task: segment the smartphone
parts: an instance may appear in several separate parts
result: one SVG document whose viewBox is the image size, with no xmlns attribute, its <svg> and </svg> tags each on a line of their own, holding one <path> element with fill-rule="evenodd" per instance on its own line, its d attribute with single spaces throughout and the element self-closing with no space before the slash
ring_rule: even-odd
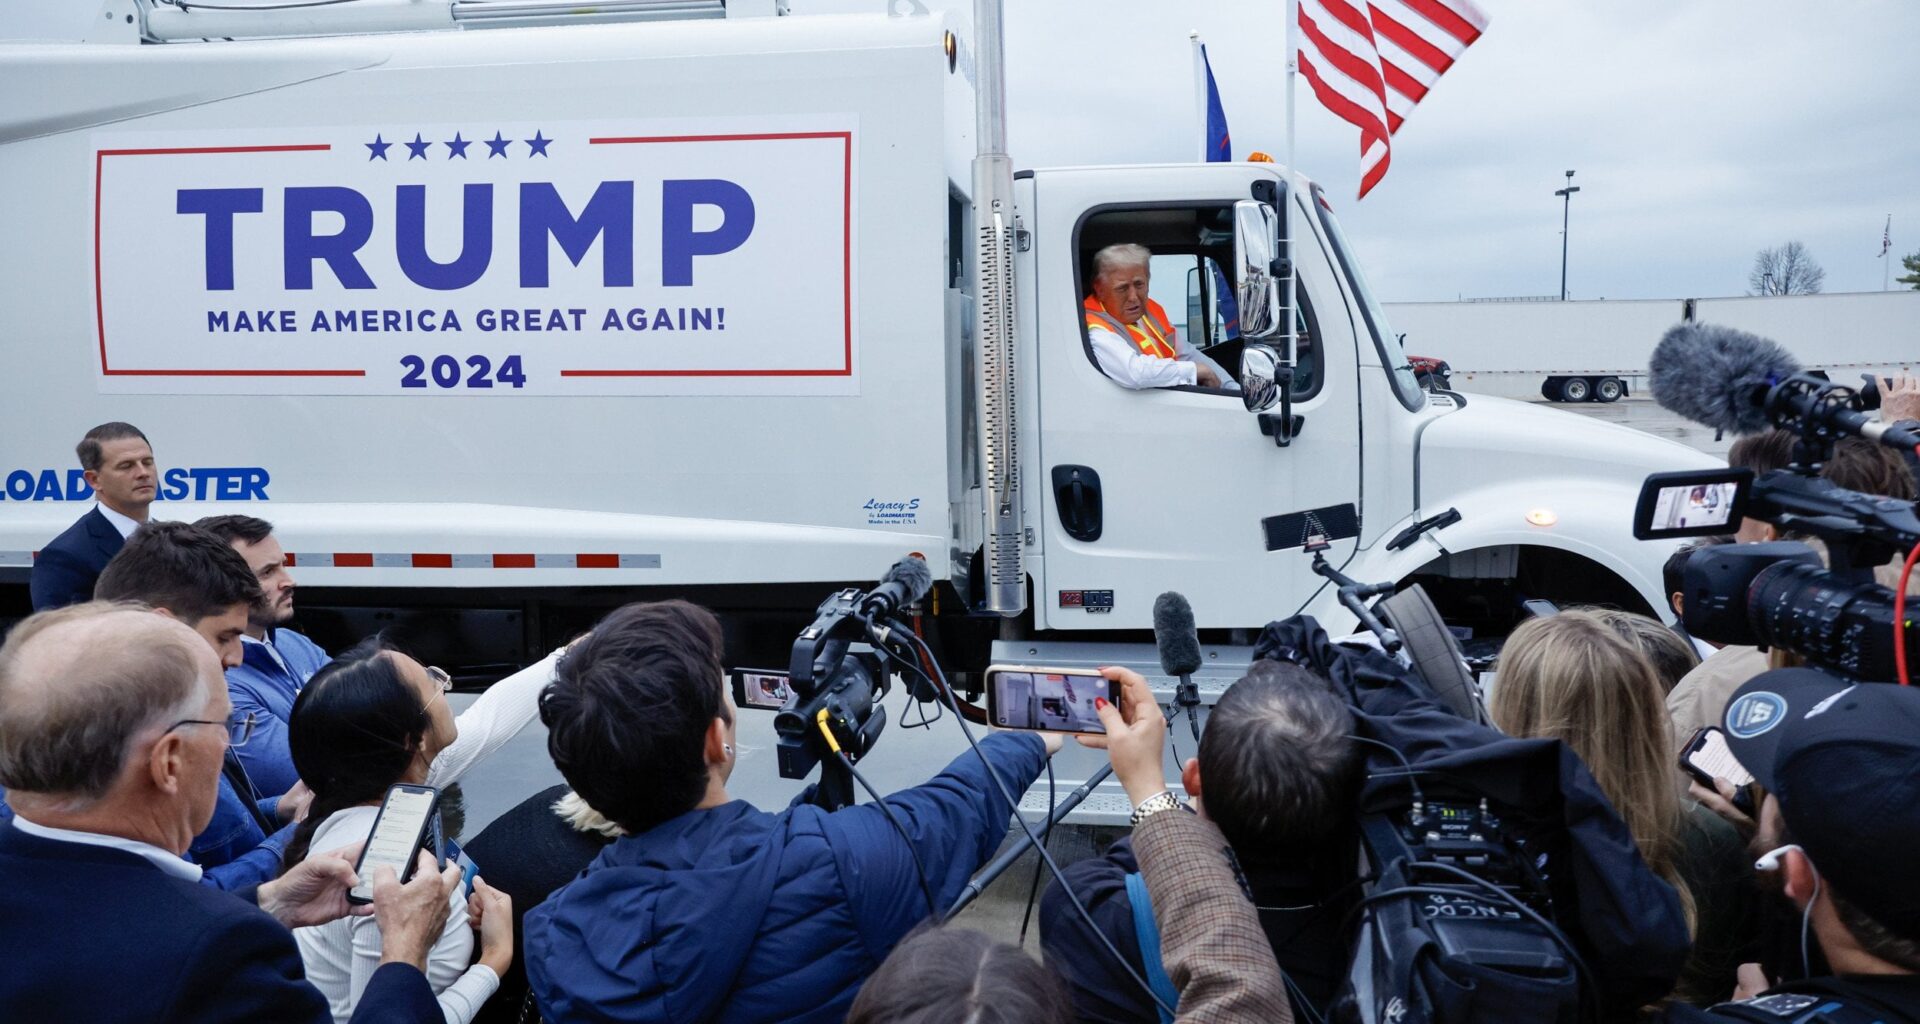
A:
<svg viewBox="0 0 1920 1024">
<path fill-rule="evenodd" d="M 1522 602 L 1523 607 L 1530 617 L 1545 618 L 1559 614 L 1559 608 L 1553 602 L 1542 599 L 1527 599 Z"/>
<path fill-rule="evenodd" d="M 1105 733 L 1093 703 L 1098 697 L 1118 705 L 1120 685 L 1103 677 L 1096 669 L 1070 669 L 998 664 L 987 669 L 988 718 L 999 728 L 1078 733 Z"/>
<path fill-rule="evenodd" d="M 1683 748 L 1681 756 L 1681 766 L 1708 788 L 1714 788 L 1714 779 L 1724 779 L 1743 789 L 1754 781 L 1754 776 L 1743 767 L 1731 752 L 1724 731 L 1718 727 L 1708 726 L 1699 729 Z"/>
<path fill-rule="evenodd" d="M 760 709 L 777 710 L 785 707 L 792 697 L 788 673 L 772 670 L 742 668 L 733 670 L 732 677 L 735 705 Z"/>
<path fill-rule="evenodd" d="M 380 866 L 392 867 L 402 883 L 409 880 L 416 866 L 418 852 L 431 842 L 438 818 L 439 791 L 432 787 L 400 783 L 389 787 L 355 869 L 359 883 L 348 892 L 349 903 L 363 904 L 372 903 L 373 871 Z"/>
</svg>

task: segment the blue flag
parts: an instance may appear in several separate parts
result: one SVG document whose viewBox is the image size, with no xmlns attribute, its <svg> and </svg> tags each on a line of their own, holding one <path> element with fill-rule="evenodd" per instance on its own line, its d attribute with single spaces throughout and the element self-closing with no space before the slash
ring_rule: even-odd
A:
<svg viewBox="0 0 1920 1024">
<path fill-rule="evenodd" d="M 1230 135 L 1219 93 L 1204 46 L 1201 45 L 1201 54 L 1206 77 L 1207 99 L 1206 149 L 1208 162 L 1224 162 L 1232 160 Z"/>
</svg>

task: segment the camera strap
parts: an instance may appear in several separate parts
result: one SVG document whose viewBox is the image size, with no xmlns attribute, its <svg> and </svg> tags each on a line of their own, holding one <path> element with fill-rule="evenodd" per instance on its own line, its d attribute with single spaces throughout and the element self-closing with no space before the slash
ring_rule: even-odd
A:
<svg viewBox="0 0 1920 1024">
<path fill-rule="evenodd" d="M 1166 972 L 1161 953 L 1160 933 L 1153 914 L 1150 894 L 1141 872 L 1131 872 L 1125 875 L 1125 885 L 1142 962 L 1144 977 L 1156 996 L 1168 1006 L 1178 1008 L 1179 994 Z M 1163 1008 L 1155 1007 L 1161 1024 L 1173 1024 L 1174 1018 Z"/>
</svg>

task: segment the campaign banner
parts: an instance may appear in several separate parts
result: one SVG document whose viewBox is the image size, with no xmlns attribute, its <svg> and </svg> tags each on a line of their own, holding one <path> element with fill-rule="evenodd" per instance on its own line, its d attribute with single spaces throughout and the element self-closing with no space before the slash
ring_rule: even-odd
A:
<svg viewBox="0 0 1920 1024">
<path fill-rule="evenodd" d="M 478 121 L 195 132 L 98 133 L 92 138 L 98 381 L 109 393 L 433 395 L 842 395 L 858 393 L 854 276 L 856 117 L 765 120 Z"/>
</svg>

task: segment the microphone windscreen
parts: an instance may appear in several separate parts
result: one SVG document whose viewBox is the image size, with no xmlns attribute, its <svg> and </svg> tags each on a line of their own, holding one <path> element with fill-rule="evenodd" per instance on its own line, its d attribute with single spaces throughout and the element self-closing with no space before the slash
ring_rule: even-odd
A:
<svg viewBox="0 0 1920 1024">
<path fill-rule="evenodd" d="M 1158 597 L 1154 605 L 1152 618 L 1154 635 L 1163 672 L 1170 676 L 1190 675 L 1202 667 L 1202 658 L 1192 610 L 1186 598 L 1178 592 L 1165 592 Z"/>
<path fill-rule="evenodd" d="M 1738 434 L 1758 433 L 1772 426 L 1761 404 L 1769 388 L 1802 371 L 1799 362 L 1779 344 L 1755 335 L 1725 327 L 1701 324 L 1681 324 L 1666 332 L 1649 359 L 1649 386 L 1658 405 L 1700 424 Z"/>
<path fill-rule="evenodd" d="M 931 570 L 923 559 L 913 556 L 907 556 L 895 563 L 882 579 L 881 583 L 898 582 L 906 589 L 909 598 L 902 604 L 910 604 L 922 598 L 930 591 L 933 580 Z"/>
</svg>

